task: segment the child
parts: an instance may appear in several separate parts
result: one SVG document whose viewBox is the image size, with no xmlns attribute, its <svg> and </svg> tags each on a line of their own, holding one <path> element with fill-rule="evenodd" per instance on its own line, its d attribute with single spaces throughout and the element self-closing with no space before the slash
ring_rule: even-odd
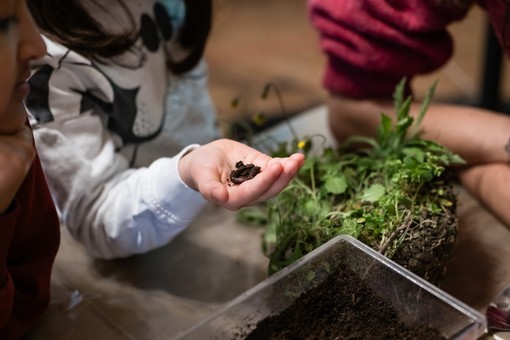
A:
<svg viewBox="0 0 510 340">
<path fill-rule="evenodd" d="M 0 74 L 0 256 L 0 339 L 18 339 L 31 329 L 46 309 L 49 302 L 50 288 L 50 273 L 59 243 L 59 221 L 36 152 L 23 101 L 29 90 L 27 80 L 30 74 L 29 61 L 44 56 L 45 48 L 24 0 L 2 0 L 0 4 L 0 63 L 2 67 Z"/>
<path fill-rule="evenodd" d="M 331 130 L 340 142 L 352 135 L 374 135 L 382 112 L 389 114 L 393 112 L 392 94 L 397 83 L 405 76 L 409 87 L 413 77 L 437 70 L 450 59 L 453 51 L 453 41 L 448 32 L 449 25 L 464 18 L 467 12 L 476 4 L 486 11 L 501 44 L 508 56 L 510 49 L 509 21 L 510 6 L 506 0 L 400 0 L 390 1 L 368 0 L 361 2 L 357 0 L 309 0 L 309 16 L 320 34 L 320 43 L 328 58 L 323 84 L 331 94 L 328 100 Z M 509 190 L 510 176 L 509 158 L 510 116 L 478 108 L 459 105 L 431 103 L 422 123 L 424 137 L 441 143 L 460 155 L 468 164 L 464 167 L 457 169 L 460 182 L 510 228 Z M 411 110 L 416 114 L 419 110 L 419 103 L 414 103 Z"/>
<path fill-rule="evenodd" d="M 53 0 L 45 1 L 28 0 L 28 4 L 45 37 L 48 53 L 38 63 L 31 81 L 34 88 L 26 103 L 33 117 L 34 134 L 52 193 L 64 220 L 72 235 L 84 244 L 92 256 L 109 259 L 143 253 L 166 244 L 192 221 L 207 201 L 235 210 L 272 197 L 285 187 L 303 163 L 303 155 L 295 155 L 282 159 L 274 159 L 238 142 L 223 139 L 213 141 L 218 135 L 215 125 L 214 111 L 207 91 L 206 69 L 202 57 L 211 23 L 211 1 L 198 0 L 148 1 L 129 0 L 105 1 Z M 227 177 L 239 160 L 261 167 L 261 173 L 238 186 L 227 185 Z"/>
</svg>

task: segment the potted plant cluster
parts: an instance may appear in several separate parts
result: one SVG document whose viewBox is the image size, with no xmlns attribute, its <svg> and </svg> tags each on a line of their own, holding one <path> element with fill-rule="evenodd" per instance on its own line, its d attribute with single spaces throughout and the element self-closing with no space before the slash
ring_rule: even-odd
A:
<svg viewBox="0 0 510 340">
<path fill-rule="evenodd" d="M 457 228 L 456 205 L 457 199 L 449 167 L 464 162 L 461 158 L 442 145 L 422 138 L 420 125 L 434 94 L 435 85 L 431 86 L 423 99 L 419 114 L 414 118 L 410 113 L 412 96 L 404 96 L 405 78 L 395 88 L 394 97 L 395 121 L 383 112 L 377 134 L 374 138 L 355 136 L 337 148 L 328 147 L 316 154 L 308 154 L 304 165 L 293 182 L 276 197 L 265 204 L 258 222 L 266 226 L 263 247 L 265 253 L 269 258 L 269 274 L 273 274 L 338 235 L 349 235 L 361 241 L 385 256 L 436 285 L 441 285 L 455 243 Z M 300 149 L 307 153 L 315 137 L 301 138 L 280 144 L 273 151 L 274 156 L 283 156 Z M 253 216 L 253 212 L 245 212 L 245 216 Z"/>
</svg>

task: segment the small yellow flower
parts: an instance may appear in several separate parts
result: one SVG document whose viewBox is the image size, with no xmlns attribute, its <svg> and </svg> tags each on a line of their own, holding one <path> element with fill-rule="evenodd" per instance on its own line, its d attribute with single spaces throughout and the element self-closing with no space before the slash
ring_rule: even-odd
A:
<svg viewBox="0 0 510 340">
<path fill-rule="evenodd" d="M 256 126 L 260 126 L 264 125 L 266 121 L 266 117 L 264 113 L 257 113 L 253 115 L 252 116 L 252 121 Z"/>
<path fill-rule="evenodd" d="M 308 141 L 306 140 L 300 140 L 298 143 L 298 149 L 303 150 L 307 147 Z"/>
</svg>

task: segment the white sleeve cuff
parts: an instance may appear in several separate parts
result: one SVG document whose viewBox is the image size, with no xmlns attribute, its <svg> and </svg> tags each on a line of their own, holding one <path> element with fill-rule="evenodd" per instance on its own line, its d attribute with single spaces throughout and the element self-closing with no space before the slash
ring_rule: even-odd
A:
<svg viewBox="0 0 510 340">
<path fill-rule="evenodd" d="M 175 156 L 171 158 L 161 158 L 152 163 L 149 170 L 152 174 L 149 185 L 148 190 L 150 190 L 148 197 L 153 197 L 152 202 L 147 202 L 153 206 L 158 215 L 162 214 L 173 221 L 190 222 L 206 204 L 207 202 L 199 192 L 189 187 L 181 178 L 178 171 L 178 165 L 180 160 L 186 153 L 199 147 L 198 143 L 188 146 L 182 150 Z M 159 218 L 164 218 L 164 216 L 159 216 Z"/>
</svg>

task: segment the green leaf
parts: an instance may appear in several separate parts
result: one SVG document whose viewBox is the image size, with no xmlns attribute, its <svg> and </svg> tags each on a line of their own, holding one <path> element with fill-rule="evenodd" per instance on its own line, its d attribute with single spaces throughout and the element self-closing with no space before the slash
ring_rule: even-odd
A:
<svg viewBox="0 0 510 340">
<path fill-rule="evenodd" d="M 409 116 L 404 116 L 399 121 L 398 120 L 396 124 L 397 130 L 397 134 L 406 136 L 405 135 L 408 129 L 412 124 L 413 120 L 413 118 Z"/>
<path fill-rule="evenodd" d="M 452 154 L 450 157 L 450 163 L 448 163 L 452 165 L 455 164 L 459 165 L 466 164 L 466 161 L 458 155 L 456 154 Z"/>
<path fill-rule="evenodd" d="M 308 200 L 304 201 L 303 208 L 303 213 L 308 216 L 313 216 L 318 213 L 320 213 L 315 209 L 317 208 L 316 203 L 313 199 L 306 199 Z"/>
<path fill-rule="evenodd" d="M 387 114 L 381 113 L 381 119 L 380 124 L 378 128 L 377 134 L 378 134 L 377 138 L 379 142 L 379 143 L 383 142 L 387 140 L 391 133 L 393 123 L 391 119 Z"/>
<path fill-rule="evenodd" d="M 300 170 L 300 172 L 304 173 L 308 173 L 314 167 L 316 160 L 314 157 L 310 157 L 306 158 L 304 163 Z M 277 156 L 272 156 L 275 157 Z"/>
<path fill-rule="evenodd" d="M 413 119 L 409 114 L 412 101 L 412 96 L 411 98 L 410 96 L 406 98 L 405 102 L 403 102 L 401 106 L 397 108 L 397 126 L 402 126 L 397 130 L 401 131 L 406 130 L 411 124 L 413 120 Z"/>
<path fill-rule="evenodd" d="M 406 78 L 402 78 L 398 85 L 396 87 L 393 95 L 394 101 L 394 107 L 397 111 L 401 106 L 403 101 L 405 84 L 406 82 Z"/>
<path fill-rule="evenodd" d="M 336 177 L 329 177 L 326 181 L 324 185 L 324 186 L 328 193 L 337 194 L 344 194 L 348 186 L 346 178 L 343 174 L 341 174 Z"/>
<path fill-rule="evenodd" d="M 402 150 L 402 151 L 404 155 L 409 157 L 410 156 L 416 158 L 417 161 L 420 162 L 420 163 L 425 161 L 425 152 L 421 149 L 417 147 L 407 147 Z"/>
<path fill-rule="evenodd" d="M 384 133 L 384 134 L 388 135 L 387 134 L 391 133 L 393 123 L 391 118 L 387 115 L 383 113 L 381 115 L 381 119 L 380 126 Z"/>
<path fill-rule="evenodd" d="M 373 138 L 362 136 L 351 136 L 346 139 L 346 141 L 341 145 L 345 148 L 346 148 L 355 143 L 365 143 L 373 147 L 377 147 L 377 143 L 375 139 Z M 389 121 L 390 125 L 389 127 L 391 130 L 391 120 Z"/>
<path fill-rule="evenodd" d="M 406 166 L 410 168 L 416 167 L 421 163 L 415 157 L 411 156 L 406 156 L 403 161 L 403 162 Z"/>
<path fill-rule="evenodd" d="M 414 136 L 418 135 L 420 126 L 427 110 L 430 103 L 431 102 L 434 95 L 435 89 L 437 85 L 437 79 L 430 88 L 429 86 L 424 99 L 421 104 L 420 111 L 418 117 L 414 126 L 412 135 Z"/>
<path fill-rule="evenodd" d="M 363 201 L 372 202 L 370 203 L 377 202 L 385 193 L 385 187 L 378 183 L 374 183 L 376 184 L 371 185 L 364 193 L 361 198 Z"/>
</svg>

